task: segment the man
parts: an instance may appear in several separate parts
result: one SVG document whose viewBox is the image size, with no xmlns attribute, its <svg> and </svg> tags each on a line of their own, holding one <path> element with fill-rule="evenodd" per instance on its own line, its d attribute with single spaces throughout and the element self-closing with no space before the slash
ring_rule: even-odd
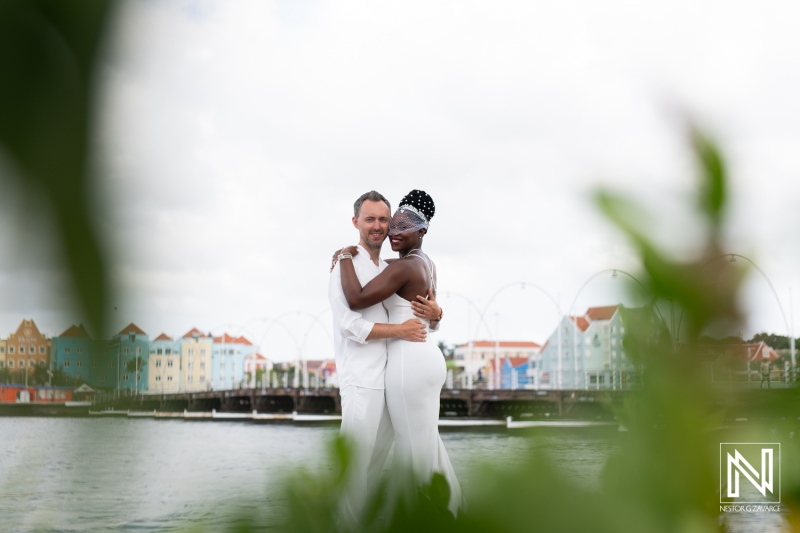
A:
<svg viewBox="0 0 800 533">
<path fill-rule="evenodd" d="M 357 526 L 365 505 L 377 488 L 394 436 L 384 397 L 384 376 L 387 359 L 387 338 L 399 338 L 414 342 L 423 342 L 426 337 L 426 326 L 416 319 L 411 319 L 401 324 L 387 324 L 388 316 L 384 307 L 380 304 L 358 311 L 351 310 L 343 293 L 338 262 L 331 271 L 329 283 L 329 300 L 333 316 L 334 348 L 342 405 L 341 434 L 348 439 L 353 447 L 346 490 L 340 507 L 341 521 L 350 526 Z M 360 282 L 365 285 L 382 271 L 387 264 L 380 259 L 380 249 L 388 233 L 390 218 L 390 206 L 385 197 L 373 190 L 359 197 L 354 204 L 353 226 L 359 231 L 359 253 L 353 257 L 353 263 Z M 430 293 L 429 299 L 419 298 L 420 302 L 415 302 L 415 315 L 424 318 L 440 318 L 443 313 Z"/>
</svg>

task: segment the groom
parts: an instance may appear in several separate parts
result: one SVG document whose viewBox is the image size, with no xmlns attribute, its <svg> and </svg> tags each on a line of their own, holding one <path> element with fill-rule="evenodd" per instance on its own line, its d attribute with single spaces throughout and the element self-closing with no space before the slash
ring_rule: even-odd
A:
<svg viewBox="0 0 800 533">
<path fill-rule="evenodd" d="M 411 319 L 401 324 L 387 324 L 388 314 L 381 303 L 359 311 L 351 310 L 344 295 L 337 261 L 330 275 L 328 295 L 333 317 L 334 350 L 341 397 L 342 413 L 341 435 L 348 439 L 353 447 L 350 461 L 348 478 L 340 509 L 341 519 L 350 526 L 358 525 L 364 506 L 377 488 L 394 436 L 384 397 L 384 376 L 387 359 L 387 338 L 399 338 L 414 342 L 423 342 L 426 337 L 426 326 L 417 319 Z M 356 199 L 354 206 L 353 226 L 359 231 L 359 252 L 352 259 L 360 284 L 365 285 L 374 278 L 387 266 L 380 258 L 380 249 L 388 233 L 390 218 L 390 205 L 384 196 L 373 190 Z M 429 299 L 419 298 L 420 302 L 413 302 L 415 315 L 421 318 L 441 317 L 441 310 L 431 293 Z"/>
</svg>

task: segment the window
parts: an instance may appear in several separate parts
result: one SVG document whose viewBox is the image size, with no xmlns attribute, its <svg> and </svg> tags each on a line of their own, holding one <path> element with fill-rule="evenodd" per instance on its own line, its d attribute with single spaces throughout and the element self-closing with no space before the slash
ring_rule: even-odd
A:
<svg viewBox="0 0 800 533">
<path fill-rule="evenodd" d="M 40 346 L 39 349 L 39 353 L 41 354 L 45 354 L 45 348 L 44 346 Z"/>
<path fill-rule="evenodd" d="M 156 359 L 156 365 L 154 365 L 158 368 L 160 368 L 162 366 L 162 362 L 159 358 L 157 361 Z"/>
<path fill-rule="evenodd" d="M 11 368 L 15 367 L 14 366 L 14 362 L 13 360 L 9 360 L 8 362 L 8 366 Z"/>
<path fill-rule="evenodd" d="M 3 368 L 5 366 L 5 362 L 4 361 L 0 361 L 0 368 Z"/>
<path fill-rule="evenodd" d="M 203 370 L 205 369 L 205 364 L 206 363 L 202 362 L 200 364 L 200 369 Z"/>
<path fill-rule="evenodd" d="M 128 354 L 130 351 L 129 347 L 125 346 L 127 347 L 124 347 L 122 353 L 124 354 Z"/>
<path fill-rule="evenodd" d="M 189 350 L 188 348 L 188 356 L 193 356 L 194 354 L 194 350 L 190 348 Z"/>
<path fill-rule="evenodd" d="M 83 352 L 83 348 L 82 347 L 78 347 L 77 349 L 77 353 L 80 354 L 84 353 Z"/>
<path fill-rule="evenodd" d="M 36 350 L 34 346 L 29 346 L 29 353 L 31 354 L 35 354 L 36 352 Z"/>
<path fill-rule="evenodd" d="M 192 376 L 188 376 L 187 378 L 187 382 L 190 383 L 193 381 L 193 377 Z"/>
<path fill-rule="evenodd" d="M 76 367 L 81 368 L 82 368 L 83 364 L 83 362 L 82 360 L 78 360 L 77 362 L 76 360 Z"/>
<path fill-rule="evenodd" d="M 615 338 L 614 336 L 611 340 L 611 344 L 612 346 L 616 346 L 617 342 L 616 336 Z"/>
<path fill-rule="evenodd" d="M 71 352 L 71 348 L 68 347 L 64 349 L 64 353 L 66 354 L 70 354 Z"/>
<path fill-rule="evenodd" d="M 5 347 L 0 346 L 0 353 L 5 353 Z"/>
<path fill-rule="evenodd" d="M 25 364 L 24 365 L 25 361 L 21 359 L 18 361 L 18 365 L 20 368 L 24 368 Z"/>
<path fill-rule="evenodd" d="M 160 348 L 155 351 L 156 354 L 161 355 L 163 353 L 163 349 Z"/>
<path fill-rule="evenodd" d="M 168 377 L 167 375 L 167 381 L 171 381 L 173 380 L 173 376 L 169 375 Z"/>
<path fill-rule="evenodd" d="M 66 368 L 70 367 L 70 361 L 65 359 L 63 367 L 64 366 Z"/>
<path fill-rule="evenodd" d="M 203 356 L 204 356 L 206 351 L 204 350 L 206 349 L 200 349 L 200 355 Z"/>
<path fill-rule="evenodd" d="M 122 379 L 124 381 L 128 381 L 129 377 L 127 373 L 125 374 L 123 374 Z"/>
<path fill-rule="evenodd" d="M 142 353 L 142 349 L 141 346 L 137 346 L 136 349 L 136 354 L 140 354 Z"/>
<path fill-rule="evenodd" d="M 15 348 L 14 346 L 10 346 L 9 349 L 9 354 L 14 354 L 15 352 Z"/>
<path fill-rule="evenodd" d="M 171 348 L 166 348 L 165 350 L 165 354 L 170 354 L 172 353 Z"/>
<path fill-rule="evenodd" d="M 187 362 L 187 368 L 188 370 L 192 370 L 193 368 L 193 363 L 189 362 L 188 364 Z"/>
<path fill-rule="evenodd" d="M 114 368 L 114 364 L 113 362 L 109 362 L 108 367 L 109 368 Z"/>
<path fill-rule="evenodd" d="M 161 381 L 161 376 L 156 375 L 158 376 L 155 377 L 155 381 Z"/>
<path fill-rule="evenodd" d="M 171 368 L 172 366 L 173 368 L 173 359 L 172 361 L 171 359 L 167 361 L 167 367 Z"/>
</svg>

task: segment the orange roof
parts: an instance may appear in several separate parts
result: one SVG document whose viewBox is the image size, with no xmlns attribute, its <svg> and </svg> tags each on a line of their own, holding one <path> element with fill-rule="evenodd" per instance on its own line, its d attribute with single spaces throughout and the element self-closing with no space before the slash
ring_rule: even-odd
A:
<svg viewBox="0 0 800 533">
<path fill-rule="evenodd" d="M 581 316 L 577 317 L 573 316 L 568 318 L 573 322 L 576 323 L 579 330 L 583 332 L 587 330 L 590 324 L 590 322 L 585 316 Z"/>
<path fill-rule="evenodd" d="M 185 334 L 182 338 L 192 338 L 196 336 L 199 337 L 206 337 L 206 335 L 202 333 L 199 329 L 193 327 L 190 331 Z"/>
<path fill-rule="evenodd" d="M 497 345 L 501 348 L 538 348 L 541 346 L 535 342 L 527 341 L 499 341 L 479 340 L 472 343 L 473 347 L 480 347 L 493 348 Z M 460 345 L 457 347 L 467 347 L 469 343 Z"/>
<path fill-rule="evenodd" d="M 161 333 L 154 341 L 171 341 L 174 340 L 165 333 Z"/>
<path fill-rule="evenodd" d="M 246 361 L 251 360 L 261 360 L 266 361 L 267 359 L 266 357 L 260 354 L 256 353 L 251 353 L 253 354 L 249 354 L 245 359 Z"/>
<path fill-rule="evenodd" d="M 138 335 L 146 335 L 146 333 L 133 323 L 131 323 L 125 328 L 121 331 L 120 330 L 119 335 L 123 335 L 131 333 L 134 333 Z"/>
<path fill-rule="evenodd" d="M 611 306 L 590 307 L 585 314 L 591 321 L 598 320 L 610 320 L 616 312 L 619 306 L 620 305 L 609 305 Z"/>
<path fill-rule="evenodd" d="M 82 323 L 78 326 L 72 325 L 65 331 L 59 337 L 82 338 L 91 338 Z"/>
<path fill-rule="evenodd" d="M 214 337 L 214 343 L 221 344 L 243 344 L 249 346 L 253 344 L 243 336 L 238 337 L 234 337 L 226 333 L 219 337 Z"/>
<path fill-rule="evenodd" d="M 727 352 L 736 357 L 748 361 L 773 361 L 779 358 L 775 350 L 763 342 L 751 344 L 708 344 L 698 345 L 698 348 L 703 348 L 708 355 L 716 356 L 720 356 Z"/>
<path fill-rule="evenodd" d="M 529 358 L 523 357 L 510 357 L 509 360 L 512 368 L 514 368 L 527 363 Z M 504 364 L 506 358 L 499 358 L 499 365 L 501 369 Z M 494 370 L 495 366 L 494 364 L 495 362 L 493 358 L 489 362 L 489 366 Z"/>
</svg>

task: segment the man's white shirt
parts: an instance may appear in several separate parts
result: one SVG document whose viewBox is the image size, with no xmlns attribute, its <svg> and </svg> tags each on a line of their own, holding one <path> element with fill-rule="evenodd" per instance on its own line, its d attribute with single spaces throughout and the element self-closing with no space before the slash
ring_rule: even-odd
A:
<svg viewBox="0 0 800 533">
<path fill-rule="evenodd" d="M 340 269 L 338 261 L 329 277 L 329 300 L 333 317 L 334 351 L 340 390 L 352 385 L 360 387 L 374 389 L 384 389 L 384 378 L 387 359 L 387 343 L 385 339 L 366 341 L 375 323 L 388 323 L 388 315 L 381 302 L 377 304 L 359 311 L 354 311 L 350 309 L 342 289 Z M 359 245 L 359 253 L 352 260 L 357 276 L 362 287 L 378 275 L 388 264 L 379 258 L 378 264 L 373 263 L 367 251 Z"/>
</svg>

